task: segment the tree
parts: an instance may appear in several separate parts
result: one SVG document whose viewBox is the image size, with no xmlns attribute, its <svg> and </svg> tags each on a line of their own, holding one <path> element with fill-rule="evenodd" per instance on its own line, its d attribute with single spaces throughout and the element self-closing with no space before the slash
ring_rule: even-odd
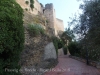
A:
<svg viewBox="0 0 100 75">
<path fill-rule="evenodd" d="M 74 27 L 73 32 L 78 32 L 75 34 L 79 34 L 81 37 L 80 43 L 82 44 L 83 48 L 82 52 L 83 50 L 84 52 L 87 48 L 88 51 L 89 59 L 96 60 L 100 60 L 100 50 L 99 52 L 100 47 L 98 46 L 100 46 L 99 41 L 100 43 L 99 37 L 100 39 L 100 16 L 99 18 L 100 14 L 100 0 L 85 0 L 84 3 L 85 4 L 80 5 L 80 10 L 81 8 L 83 12 L 79 17 L 79 19 L 75 19 L 75 22 L 77 22 L 77 25 Z M 83 51 L 82 53 L 84 53 Z M 72 21 L 73 23 L 73 20 Z"/>
<path fill-rule="evenodd" d="M 67 28 L 65 32 L 63 32 L 63 35 L 62 33 L 61 38 L 66 45 L 69 40 L 69 42 L 73 41 L 71 40 L 74 39 L 74 35 L 72 29 L 71 31 L 69 27 L 68 30 Z"/>
<path fill-rule="evenodd" d="M 68 48 L 71 55 L 76 56 L 80 56 L 81 55 L 80 51 L 81 49 L 79 43 L 75 42 L 71 42 L 70 44 L 69 42 Z"/>
<path fill-rule="evenodd" d="M 20 69 L 20 65 L 19 67 L 18 63 L 20 59 L 20 54 L 23 49 L 24 43 L 24 35 L 23 20 L 22 22 L 23 16 L 23 11 L 21 7 L 14 1 L 16 0 L 0 0 L 0 75 L 20 75 L 19 71 L 17 74 L 15 71 L 8 72 L 7 69 Z"/>
</svg>

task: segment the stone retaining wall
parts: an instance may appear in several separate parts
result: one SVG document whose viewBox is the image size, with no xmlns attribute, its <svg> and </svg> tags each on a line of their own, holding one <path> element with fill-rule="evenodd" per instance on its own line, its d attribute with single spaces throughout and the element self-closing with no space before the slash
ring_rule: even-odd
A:
<svg viewBox="0 0 100 75">
<path fill-rule="evenodd" d="M 57 65 L 58 61 L 57 60 L 56 51 L 51 39 L 51 38 L 44 34 L 45 35 L 39 34 L 41 35 L 33 36 L 32 34 L 32 37 L 25 26 L 25 44 L 24 48 L 25 47 L 20 56 L 20 61 L 19 63 L 21 67 L 21 71 L 22 75 L 41 75 L 45 72 L 40 70 L 40 69 L 44 69 L 47 68 L 45 69 L 51 68 Z"/>
</svg>

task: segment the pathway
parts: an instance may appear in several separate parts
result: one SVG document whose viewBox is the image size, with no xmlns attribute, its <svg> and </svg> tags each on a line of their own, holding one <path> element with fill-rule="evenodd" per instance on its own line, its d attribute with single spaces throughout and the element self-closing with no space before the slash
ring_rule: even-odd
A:
<svg viewBox="0 0 100 75">
<path fill-rule="evenodd" d="M 94 67 L 86 65 L 85 63 L 78 61 L 74 59 L 70 58 L 67 56 L 61 55 L 63 56 L 59 56 L 59 62 L 57 66 L 46 73 L 43 75 L 100 75 L 100 74 L 99 70 Z"/>
</svg>

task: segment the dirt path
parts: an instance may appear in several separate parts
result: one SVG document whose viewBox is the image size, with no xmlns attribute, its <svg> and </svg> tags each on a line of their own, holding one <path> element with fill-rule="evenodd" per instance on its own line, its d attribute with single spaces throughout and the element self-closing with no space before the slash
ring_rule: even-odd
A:
<svg viewBox="0 0 100 75">
<path fill-rule="evenodd" d="M 43 75 L 100 75 L 100 71 L 99 73 L 98 69 L 94 68 L 96 67 L 89 66 L 84 63 L 71 58 L 70 58 L 67 56 L 61 55 L 63 56 L 59 56 L 59 62 L 57 66 L 46 73 Z"/>
</svg>

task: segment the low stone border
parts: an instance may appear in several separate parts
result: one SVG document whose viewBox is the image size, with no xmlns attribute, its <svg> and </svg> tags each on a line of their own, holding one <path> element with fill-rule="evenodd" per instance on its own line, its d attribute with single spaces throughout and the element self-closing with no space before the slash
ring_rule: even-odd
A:
<svg viewBox="0 0 100 75">
<path fill-rule="evenodd" d="M 100 69 L 100 62 L 94 61 L 89 60 L 89 65 L 93 66 Z M 69 56 L 69 57 L 77 60 L 82 62 L 86 63 L 86 59 L 85 59 L 78 57 L 70 55 Z"/>
</svg>

